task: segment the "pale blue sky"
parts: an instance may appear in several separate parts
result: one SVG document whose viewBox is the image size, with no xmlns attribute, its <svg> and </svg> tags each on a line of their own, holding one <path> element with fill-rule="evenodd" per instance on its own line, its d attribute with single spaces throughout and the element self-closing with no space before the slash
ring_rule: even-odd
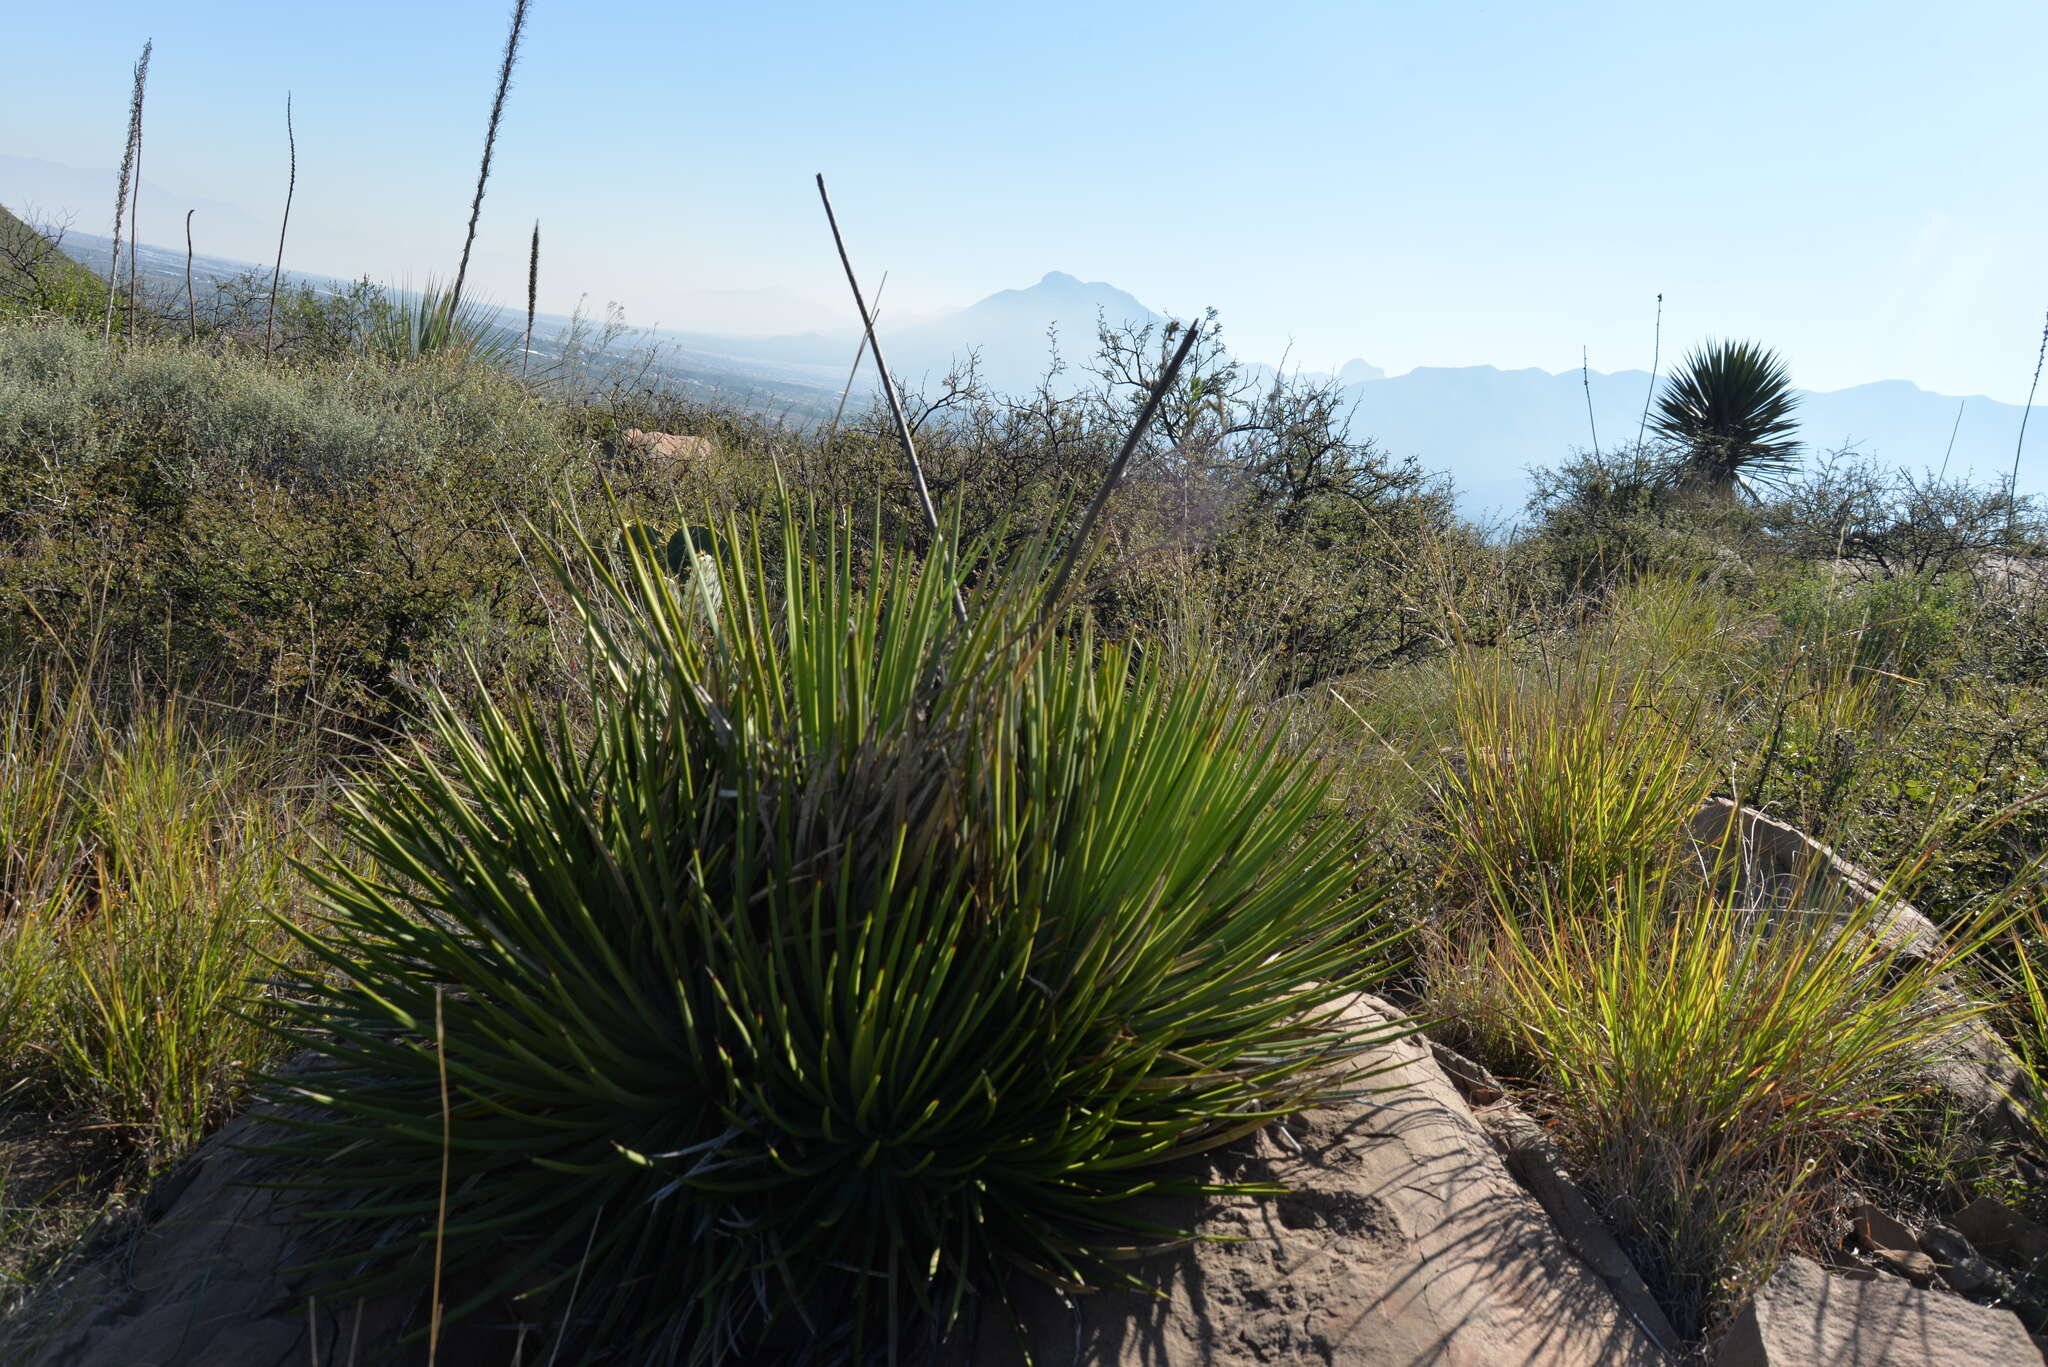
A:
<svg viewBox="0 0 2048 1367">
<path fill-rule="evenodd" d="M 1708 334 L 1755 336 L 1780 347 L 1807 388 L 1902 377 L 1949 392 L 2023 400 L 2048 302 L 2048 5 L 2036 0 L 1832 3 L 1221 3 L 579 4 L 537 0 L 484 217 L 478 273 L 498 300 L 522 296 L 527 225 L 544 220 L 543 307 L 618 298 L 634 321 L 690 328 L 686 296 L 702 289 L 783 289 L 833 311 L 847 308 L 809 177 L 824 170 L 865 273 L 888 271 L 898 312 L 957 306 L 1056 269 L 1117 284 L 1162 311 L 1216 305 L 1242 354 L 1327 367 L 1358 355 L 1395 371 L 1426 363 L 1574 368 L 1584 343 L 1596 369 L 1648 367 L 1654 295 L 1666 293 L 1666 354 Z M 144 173 L 172 197 L 237 204 L 247 221 L 201 212 L 200 249 L 261 256 L 283 188 L 283 92 L 295 91 L 301 159 L 290 261 L 303 269 L 391 278 L 453 268 L 507 6 L 496 0 L 368 0 L 345 7 L 105 1 L 8 6 L 0 153 L 99 169 L 118 161 L 128 67 L 144 36 L 156 38 Z M 97 207 L 77 226 L 105 233 Z"/>
</svg>

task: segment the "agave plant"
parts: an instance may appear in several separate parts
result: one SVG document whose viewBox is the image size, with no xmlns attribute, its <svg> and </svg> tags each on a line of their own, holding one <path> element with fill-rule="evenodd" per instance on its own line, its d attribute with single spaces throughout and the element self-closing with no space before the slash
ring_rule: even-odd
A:
<svg viewBox="0 0 2048 1367">
<path fill-rule="evenodd" d="M 1682 447 L 1677 473 L 1685 483 L 1729 496 L 1747 476 L 1780 474 L 1793 468 L 1798 447 L 1793 412 L 1798 403 L 1782 360 L 1775 352 L 1751 341 L 1710 343 L 1691 352 L 1659 398 L 1652 430 Z"/>
<path fill-rule="evenodd" d="M 472 302 L 457 300 L 452 289 L 430 280 L 418 293 L 405 288 L 385 294 L 372 311 L 363 337 L 366 350 L 390 360 L 414 360 L 429 356 L 475 360 L 496 365 L 507 361 L 513 353 L 512 337 L 490 320 L 489 311 Z"/>
<path fill-rule="evenodd" d="M 1138 1214 L 1130 1197 L 1195 1188 L 1172 1161 L 1243 1135 L 1327 1092 L 1338 1067 L 1371 1041 L 1339 1026 L 1333 1004 L 1389 964 L 1375 890 L 1354 861 L 1360 833 L 1325 812 L 1325 780 L 1212 676 L 1178 675 L 1126 648 L 1047 633 L 1038 589 L 1008 588 L 991 570 L 883 555 L 864 583 L 847 529 L 808 533 L 786 516 L 777 555 L 757 527 L 724 526 L 713 548 L 722 607 L 668 573 L 650 536 L 629 534 L 567 574 L 596 682 L 584 723 L 512 702 L 436 706 L 430 742 L 356 799 L 345 821 L 357 853 L 321 875 L 327 919 L 308 933 L 294 1032 L 326 1065 L 295 1084 L 311 1113 L 278 1146 L 354 1237 L 340 1254 L 354 1286 L 424 1288 L 444 1261 L 452 1317 L 515 1288 L 595 1360 L 672 1363 L 854 1360 L 912 1330 L 942 1336 L 978 1294 L 1003 1298 L 1019 1277 L 1071 1286 L 1119 1281 L 1114 1255 L 1184 1234 Z M 984 588 L 961 623 L 953 603 L 978 577 Z"/>
</svg>

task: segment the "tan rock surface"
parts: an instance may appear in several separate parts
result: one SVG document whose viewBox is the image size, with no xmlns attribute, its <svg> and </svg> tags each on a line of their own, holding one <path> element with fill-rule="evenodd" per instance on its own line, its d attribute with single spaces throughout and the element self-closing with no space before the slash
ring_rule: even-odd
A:
<svg viewBox="0 0 2048 1367">
<path fill-rule="evenodd" d="M 1140 1274 L 1167 1294 L 1159 1300 L 1122 1292 L 1078 1298 L 1071 1308 L 1046 1295 L 1031 1304 L 1026 1330 L 1036 1361 L 1097 1367 L 1235 1367 L 1277 1363 L 1330 1364 L 1334 1367 L 1572 1367 L 1627 1367 L 1666 1360 L 1596 1274 L 1574 1256 L 1535 1199 L 1518 1185 L 1422 1039 L 1409 1038 L 1380 1051 L 1393 1070 L 1372 1081 L 1391 1089 L 1362 1102 L 1308 1113 L 1291 1130 L 1300 1154 L 1263 1135 L 1255 1149 L 1213 1165 L 1217 1178 L 1285 1182 L 1292 1193 L 1278 1199 L 1231 1198 L 1174 1213 L 1183 1221 L 1198 1212 L 1200 1232 L 1238 1242 L 1207 1242 L 1141 1263 Z M 1024 1359 L 1004 1327 L 984 1324 L 973 1352 L 955 1351 L 957 1367 L 1013 1367 Z M 1362 1023 L 1394 1013 L 1366 998 L 1352 1008 Z"/>
<path fill-rule="evenodd" d="M 701 436 L 650 431 L 634 428 L 624 430 L 619 437 L 623 449 L 673 460 L 697 460 L 708 458 L 714 450 L 709 439 Z"/>
<path fill-rule="evenodd" d="M 2012 1311 L 1982 1307 L 1945 1292 L 1924 1290 L 1889 1279 L 1854 1281 L 1829 1275 L 1808 1258 L 1788 1258 L 1733 1324 L 1718 1347 L 1714 1367 L 2040 1367 L 2043 1358 Z"/>
</svg>

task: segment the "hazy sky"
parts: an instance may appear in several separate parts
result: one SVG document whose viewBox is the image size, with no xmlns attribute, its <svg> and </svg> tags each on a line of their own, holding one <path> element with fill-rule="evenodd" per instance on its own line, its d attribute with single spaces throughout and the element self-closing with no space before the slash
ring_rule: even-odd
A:
<svg viewBox="0 0 2048 1367">
<path fill-rule="evenodd" d="M 779 289 L 837 313 L 848 309 L 809 176 L 826 172 L 857 259 L 870 278 L 886 268 L 897 312 L 953 307 L 1057 269 L 1119 285 L 1163 312 L 1215 305 L 1241 354 L 1323 368 L 1358 356 L 1397 372 L 1419 364 L 1576 367 L 1583 343 L 1598 370 L 1648 367 L 1655 294 L 1664 292 L 1666 353 L 1709 334 L 1755 336 L 1780 347 L 1807 388 L 1903 377 L 1944 392 L 2024 399 L 2048 302 L 2048 3 L 2026 0 L 1721 3 L 1152 3 L 575 3 L 535 0 L 473 268 L 500 302 L 522 298 L 527 229 L 543 220 L 543 308 L 619 299 L 633 321 L 688 328 L 690 291 Z M 118 162 L 129 67 L 144 37 L 155 37 L 143 172 L 174 200 L 144 239 L 169 240 L 187 201 L 227 203 L 194 219 L 201 251 L 266 258 L 284 182 L 283 95 L 294 91 L 301 165 L 288 262 L 306 270 L 395 278 L 453 271 L 507 10 L 498 0 L 361 0 L 344 7 L 103 0 L 93 5 L 9 4 L 0 153 L 98 169 Z M 105 233 L 112 191 L 77 226 Z"/>
</svg>

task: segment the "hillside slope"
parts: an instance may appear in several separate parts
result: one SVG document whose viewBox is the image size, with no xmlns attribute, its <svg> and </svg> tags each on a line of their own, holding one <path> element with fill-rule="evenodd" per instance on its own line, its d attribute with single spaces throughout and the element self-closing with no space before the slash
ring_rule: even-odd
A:
<svg viewBox="0 0 2048 1367">
<path fill-rule="evenodd" d="M 87 311 L 95 299 L 103 297 L 104 285 L 100 277 L 62 252 L 55 243 L 6 208 L 0 205 L 0 310 L 16 308 L 71 314 Z"/>
</svg>

